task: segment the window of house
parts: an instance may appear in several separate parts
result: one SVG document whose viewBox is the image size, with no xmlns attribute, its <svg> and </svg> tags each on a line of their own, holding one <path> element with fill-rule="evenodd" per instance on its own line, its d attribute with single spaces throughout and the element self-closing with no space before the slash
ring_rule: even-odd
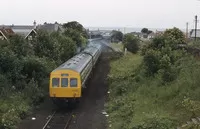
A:
<svg viewBox="0 0 200 129">
<path fill-rule="evenodd" d="M 32 36 L 28 36 L 28 40 L 32 40 L 33 39 Z"/>
<path fill-rule="evenodd" d="M 0 39 L 3 40 L 5 38 L 2 36 L 0 36 Z"/>
</svg>

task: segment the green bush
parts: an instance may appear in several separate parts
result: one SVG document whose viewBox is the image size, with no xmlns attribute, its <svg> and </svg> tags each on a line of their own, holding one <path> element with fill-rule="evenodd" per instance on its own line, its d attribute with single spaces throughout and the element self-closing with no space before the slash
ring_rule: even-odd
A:
<svg viewBox="0 0 200 129">
<path fill-rule="evenodd" d="M 185 41 L 186 41 L 184 33 L 179 29 L 175 27 L 171 29 L 167 29 L 164 33 L 164 36 L 168 38 L 172 41 L 174 42 L 172 43 L 181 44 L 185 43 Z"/>
<path fill-rule="evenodd" d="M 166 46 L 167 45 L 166 42 L 166 37 L 165 37 L 161 35 L 162 36 L 157 36 L 154 38 L 153 38 L 151 42 L 147 48 L 147 49 L 150 48 L 154 49 L 154 50 L 158 49 L 159 50 Z"/>
<path fill-rule="evenodd" d="M 11 82 L 9 81 L 5 75 L 0 74 L 0 97 L 4 97 L 3 98 L 7 96 L 8 95 L 10 90 L 11 90 Z"/>
<path fill-rule="evenodd" d="M 23 58 L 23 64 L 24 66 L 22 72 L 23 75 L 26 76 L 27 81 L 28 81 L 33 78 L 35 80 L 40 83 L 42 80 L 48 76 L 49 76 L 49 74 L 55 66 L 55 64 L 54 64 L 52 60 L 52 62 L 45 58 L 39 58 L 35 56 L 28 56 Z"/>
<path fill-rule="evenodd" d="M 17 35 L 12 36 L 9 40 L 10 42 L 9 44 L 9 48 L 19 57 L 29 55 L 33 55 L 34 53 L 34 52 L 33 48 L 31 44 L 25 40 L 24 41 L 24 37 Z"/>
<path fill-rule="evenodd" d="M 131 34 L 126 34 L 125 36 L 124 34 L 123 44 L 124 42 L 124 47 L 128 49 L 127 50 L 133 53 L 137 53 L 137 52 L 139 49 L 139 40 L 140 42 L 139 38 L 138 38 Z"/>
<path fill-rule="evenodd" d="M 20 119 L 17 114 L 16 115 L 15 109 L 10 109 L 0 117 L 1 119 L 0 123 L 0 127 L 3 129 L 12 129 L 16 128 L 16 123 L 19 123 Z"/>
<path fill-rule="evenodd" d="M 160 60 L 160 52 L 158 51 L 150 50 L 147 52 L 146 53 L 144 57 L 144 64 L 146 67 L 147 76 L 148 75 L 152 75 L 158 72 L 160 63 L 159 58 Z"/>
<path fill-rule="evenodd" d="M 20 73 L 21 73 L 22 67 L 23 69 L 23 64 L 22 64 L 20 59 L 18 58 L 16 54 L 7 47 L 0 49 L 0 73 L 4 74 L 8 77 L 7 78 L 11 79 L 12 83 L 15 83 L 17 79 L 18 80 L 22 78 L 23 78 Z"/>
<path fill-rule="evenodd" d="M 0 101 L 1 105 L 0 106 L 0 127 L 4 129 L 12 129 L 16 128 L 16 124 L 18 124 L 22 118 L 24 118 L 29 112 L 31 108 L 30 109 L 30 104 L 27 100 L 27 98 L 23 98 L 21 94 L 22 93 L 17 93 L 12 95 L 10 94 L 9 98 L 2 100 L 1 98 Z"/>
<path fill-rule="evenodd" d="M 192 113 L 192 116 L 190 117 L 199 117 L 195 114 L 198 113 L 200 110 L 200 102 L 198 101 L 190 100 L 192 99 L 188 98 L 185 97 L 182 102 L 182 105 L 184 108 Z"/>
<path fill-rule="evenodd" d="M 121 31 L 117 31 L 113 30 L 112 32 L 111 41 L 119 41 L 117 42 L 122 41 L 123 41 L 123 33 Z"/>
<path fill-rule="evenodd" d="M 56 39 L 52 36 L 50 36 L 50 34 L 44 31 L 40 30 L 37 33 L 37 37 L 35 41 L 35 42 L 31 43 L 33 44 L 33 48 L 35 52 L 35 55 L 42 58 L 42 57 L 46 57 L 50 59 L 57 60 L 59 59 L 60 55 L 59 48 L 60 50 L 60 45 L 57 41 L 57 39 Z"/>
<path fill-rule="evenodd" d="M 130 129 L 176 129 L 176 125 L 174 121 L 167 118 L 151 118 L 147 119 L 145 122 L 144 120 L 144 124 L 140 125 L 135 126 L 137 127 L 133 127 Z"/>
<path fill-rule="evenodd" d="M 62 62 L 64 62 L 73 56 L 74 56 L 74 55 L 76 52 L 76 47 L 75 43 L 71 38 L 62 36 L 62 37 L 59 38 L 59 42 L 61 43 L 60 53 L 60 57 L 58 58 L 60 58 Z"/>
<path fill-rule="evenodd" d="M 150 76 L 157 74 L 158 72 L 162 77 L 163 82 L 170 82 L 176 79 L 176 77 L 178 74 L 178 68 L 176 68 L 175 63 L 179 60 L 184 56 L 186 55 L 184 51 L 182 50 L 176 50 L 178 42 L 177 40 L 174 40 L 175 37 L 181 39 L 179 40 L 183 40 L 182 34 L 178 34 L 181 33 L 183 33 L 175 28 L 173 29 L 172 29 L 165 31 L 165 34 L 160 36 L 155 37 L 148 46 L 145 46 L 142 50 L 142 55 L 144 55 L 144 64 L 146 71 L 147 75 L 151 75 Z"/>
<path fill-rule="evenodd" d="M 24 98 L 30 98 L 31 102 L 33 105 L 37 105 L 42 102 L 43 102 L 44 98 L 44 93 L 46 93 L 42 90 L 45 90 L 41 87 L 39 87 L 36 81 L 35 82 L 33 78 L 27 85 L 24 90 Z"/>
</svg>

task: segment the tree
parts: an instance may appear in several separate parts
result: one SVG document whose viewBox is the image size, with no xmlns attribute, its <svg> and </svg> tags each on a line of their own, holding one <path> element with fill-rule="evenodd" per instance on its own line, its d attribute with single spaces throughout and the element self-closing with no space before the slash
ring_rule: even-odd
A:
<svg viewBox="0 0 200 129">
<path fill-rule="evenodd" d="M 39 30 L 37 33 L 36 41 L 33 44 L 34 49 L 36 56 L 43 57 L 44 57 L 44 56 L 55 60 L 56 58 L 54 57 L 58 57 L 58 55 L 59 53 L 57 49 L 58 49 L 58 46 L 59 44 L 55 42 L 54 37 L 50 37 L 49 33 L 48 33 L 45 31 Z M 57 50 L 56 52 L 55 50 L 56 50 Z"/>
<path fill-rule="evenodd" d="M 71 21 L 73 22 L 64 23 L 63 26 L 65 29 L 64 33 L 63 34 L 67 37 L 68 37 L 72 38 L 73 42 L 74 40 L 76 44 L 78 47 L 84 47 L 84 44 L 86 44 L 86 38 L 88 38 L 88 36 L 85 28 L 79 23 L 75 21 Z"/>
<path fill-rule="evenodd" d="M 121 31 L 117 31 L 113 30 L 112 33 L 111 39 L 115 41 L 122 41 L 123 39 L 123 33 Z"/>
<path fill-rule="evenodd" d="M 161 76 L 163 82 L 170 82 L 177 78 L 178 72 L 178 70 L 175 66 L 177 61 L 182 57 L 183 57 L 184 51 L 178 50 L 176 50 L 176 47 L 178 43 L 182 43 L 184 40 L 184 36 L 182 32 L 178 29 L 177 28 L 173 28 L 173 29 L 166 30 L 163 35 L 155 37 L 151 42 L 148 47 L 145 48 L 145 50 L 143 50 L 144 56 L 144 60 L 143 58 L 145 68 L 147 75 L 149 75 L 151 76 L 157 73 L 159 73 Z"/>
<path fill-rule="evenodd" d="M 62 62 L 64 62 L 69 59 L 73 56 L 75 55 L 76 51 L 76 45 L 74 41 L 69 37 L 60 36 L 59 40 L 58 38 L 58 42 L 62 43 L 61 44 L 60 51 L 60 58 Z"/>
<path fill-rule="evenodd" d="M 179 29 L 175 27 L 172 29 L 168 29 L 164 32 L 164 36 L 168 38 L 168 39 L 173 41 L 174 43 L 179 44 L 185 43 L 185 37 L 183 32 Z"/>
<path fill-rule="evenodd" d="M 147 34 L 150 34 L 154 31 L 149 30 L 148 30 Z"/>
<path fill-rule="evenodd" d="M 83 30 L 83 26 L 79 23 L 76 21 L 71 21 L 73 22 L 64 23 L 63 26 L 65 29 L 69 29 L 69 28 L 78 30 L 78 31 L 82 32 Z"/>
<path fill-rule="evenodd" d="M 26 76 L 27 81 L 31 81 L 29 80 L 33 79 L 39 83 L 41 83 L 45 77 L 47 77 L 54 67 L 55 65 L 53 61 L 49 61 L 47 57 L 40 58 L 36 56 L 28 56 L 23 58 L 23 62 L 22 63 L 24 67 L 23 68 L 22 73 L 25 77 Z"/>
<path fill-rule="evenodd" d="M 88 38 L 86 30 L 80 23 L 76 21 L 71 21 L 73 22 L 64 23 L 63 26 L 65 29 L 66 30 L 70 29 L 78 31 L 80 33 L 81 33 L 82 36 L 86 38 Z"/>
<path fill-rule="evenodd" d="M 72 28 L 65 30 L 63 34 L 67 37 L 73 38 L 72 39 L 76 44 L 78 47 L 82 47 L 82 42 L 83 44 L 82 37 L 83 37 L 80 32 L 74 29 L 70 29 Z"/>
<path fill-rule="evenodd" d="M 15 36 L 10 37 L 9 42 L 10 40 L 9 46 L 11 50 L 15 52 L 15 55 L 16 53 L 19 57 L 22 56 L 30 55 L 34 54 L 34 53 L 33 49 L 30 43 L 28 42 L 22 37 L 18 35 L 13 35 Z"/>
<path fill-rule="evenodd" d="M 124 45 L 124 47 L 126 47 L 128 51 L 132 52 L 133 53 L 137 53 L 137 52 L 139 49 L 139 42 L 140 42 L 139 38 L 138 38 L 131 34 L 126 34 L 124 37 L 123 41 Z"/>
<path fill-rule="evenodd" d="M 147 34 L 148 32 L 148 28 L 144 28 L 140 31 L 143 33 Z"/>
</svg>

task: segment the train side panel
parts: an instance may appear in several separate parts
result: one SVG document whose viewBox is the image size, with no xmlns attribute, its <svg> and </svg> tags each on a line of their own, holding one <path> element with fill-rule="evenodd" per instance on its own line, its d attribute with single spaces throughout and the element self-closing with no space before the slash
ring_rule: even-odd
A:
<svg viewBox="0 0 200 129">
<path fill-rule="evenodd" d="M 90 60 L 87 64 L 86 67 L 82 70 L 80 74 L 81 76 L 81 81 L 82 87 L 85 87 L 85 82 L 86 82 L 88 78 L 91 73 L 93 67 L 92 56 Z"/>
</svg>

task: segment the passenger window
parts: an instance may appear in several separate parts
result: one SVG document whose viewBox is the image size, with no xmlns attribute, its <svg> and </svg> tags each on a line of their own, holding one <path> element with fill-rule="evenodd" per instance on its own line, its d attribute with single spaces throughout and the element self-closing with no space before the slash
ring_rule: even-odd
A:
<svg viewBox="0 0 200 129">
<path fill-rule="evenodd" d="M 70 81 L 70 87 L 77 87 L 77 79 L 75 78 L 71 78 Z"/>
<path fill-rule="evenodd" d="M 52 87 L 59 87 L 59 80 L 61 79 L 57 78 L 53 78 L 52 81 Z"/>
<path fill-rule="evenodd" d="M 61 81 L 61 87 L 68 87 L 68 78 L 62 78 Z"/>
</svg>

